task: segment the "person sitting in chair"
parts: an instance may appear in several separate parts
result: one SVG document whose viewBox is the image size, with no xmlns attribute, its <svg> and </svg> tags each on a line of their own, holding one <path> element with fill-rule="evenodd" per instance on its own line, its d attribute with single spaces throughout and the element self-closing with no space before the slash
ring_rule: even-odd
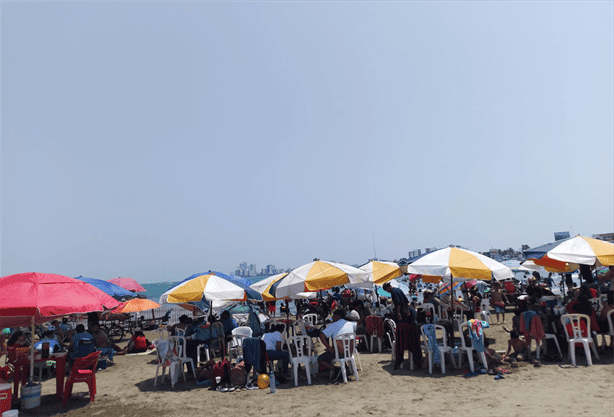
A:
<svg viewBox="0 0 614 417">
<path fill-rule="evenodd" d="M 103 331 L 98 323 L 94 323 L 90 328 L 95 340 L 95 344 L 96 350 L 101 351 L 101 355 L 106 355 L 111 363 L 113 363 L 113 354 L 116 352 L 113 348 L 107 333 Z"/>
<path fill-rule="evenodd" d="M 82 323 L 76 326 L 76 334 L 74 334 L 68 347 L 67 367 L 71 368 L 74 361 L 78 358 L 87 356 L 95 351 L 95 345 L 93 336 L 89 333 L 85 331 L 85 327 Z"/>
<path fill-rule="evenodd" d="M 330 324 L 321 332 L 319 337 L 326 349 L 324 353 L 318 356 L 318 363 L 329 370 L 331 379 L 336 379 L 341 371 L 341 369 L 334 366 L 332 362 L 335 358 L 335 351 L 334 346 L 330 345 L 327 338 L 334 338 L 340 335 L 355 332 L 356 326 L 354 322 L 347 321 L 343 318 L 346 317 L 346 312 L 342 309 L 338 309 L 333 312 L 332 323 Z M 342 358 L 343 351 L 339 352 L 339 353 Z"/>
</svg>

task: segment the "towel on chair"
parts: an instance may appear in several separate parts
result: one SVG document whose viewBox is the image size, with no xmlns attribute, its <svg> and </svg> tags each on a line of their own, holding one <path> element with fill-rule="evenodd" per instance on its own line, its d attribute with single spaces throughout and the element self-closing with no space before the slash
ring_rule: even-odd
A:
<svg viewBox="0 0 614 417">
<path fill-rule="evenodd" d="M 484 352 L 485 349 L 483 343 L 482 338 L 483 332 L 483 328 L 487 328 L 491 326 L 489 326 L 488 322 L 479 320 L 472 319 L 467 322 L 468 326 L 469 336 L 472 342 L 472 346 L 475 351 L 480 352 Z"/>
<path fill-rule="evenodd" d="M 365 326 L 367 335 L 371 335 L 375 334 L 379 338 L 383 338 L 384 332 L 384 326 L 382 318 L 377 316 L 369 316 L 365 318 Z"/>
<path fill-rule="evenodd" d="M 415 324 L 399 323 L 397 325 L 396 340 L 396 349 L 395 353 L 396 357 L 396 363 L 401 363 L 404 359 L 404 351 L 408 350 L 412 353 L 415 365 L 420 368 L 422 364 L 422 351 L 420 343 L 419 330 Z"/>
<path fill-rule="evenodd" d="M 436 335 L 435 324 L 426 324 L 422 327 L 427 338 L 429 348 L 432 352 L 432 357 L 433 363 L 441 363 L 441 353 L 439 349 L 439 345 L 437 341 Z"/>
<path fill-rule="evenodd" d="M 257 372 L 262 373 L 266 372 L 266 365 L 267 361 L 266 350 L 266 345 L 264 341 L 257 337 L 243 338 L 243 351 L 245 366 L 248 373 L 251 369 L 252 365 Z"/>
</svg>

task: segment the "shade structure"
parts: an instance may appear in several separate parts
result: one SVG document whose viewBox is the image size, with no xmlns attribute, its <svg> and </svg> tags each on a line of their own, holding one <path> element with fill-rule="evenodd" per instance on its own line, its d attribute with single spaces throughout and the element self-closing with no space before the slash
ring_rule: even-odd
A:
<svg viewBox="0 0 614 417">
<path fill-rule="evenodd" d="M 264 301 L 274 301 L 280 299 L 273 296 L 269 291 L 272 285 L 281 279 L 288 275 L 288 273 L 283 273 L 274 275 L 252 284 L 249 287 L 256 291 L 262 295 Z"/>
<path fill-rule="evenodd" d="M 113 308 L 119 305 L 118 301 L 91 285 L 76 279 L 55 274 L 29 272 L 7 276 L 0 278 L 0 326 L 5 327 L 31 326 L 34 334 L 34 326 L 64 315 L 100 311 Z M 33 343 L 31 347 L 30 381 L 32 381 L 34 365 Z"/>
<path fill-rule="evenodd" d="M 149 310 L 160 307 L 160 305 L 154 301 L 148 299 L 136 298 L 127 301 L 121 304 L 117 307 L 110 312 L 117 314 L 138 312 Z"/>
<path fill-rule="evenodd" d="M 56 274 L 29 272 L 7 276 L 0 278 L 0 325 L 7 327 L 29 326 L 33 316 L 37 324 L 43 323 L 57 317 L 77 313 L 100 311 L 118 306 L 120 302 L 91 285 L 76 279 Z"/>
<path fill-rule="evenodd" d="M 563 262 L 587 265 L 609 266 L 614 264 L 614 244 L 599 240 L 578 235 L 574 237 L 561 242 L 547 252 L 547 256 L 552 259 Z"/>
<path fill-rule="evenodd" d="M 445 277 L 449 276 L 470 279 L 490 280 L 492 275 L 497 280 L 515 277 L 510 268 L 483 255 L 464 249 L 451 247 L 442 249 L 429 253 L 408 266 L 408 272 L 418 274 Z"/>
<path fill-rule="evenodd" d="M 369 277 L 368 273 L 360 269 L 344 264 L 332 262 L 316 260 L 293 270 L 285 277 L 281 279 L 271 286 L 269 293 L 275 297 L 280 298 L 285 298 L 303 292 L 310 292 L 328 289 L 337 286 L 348 284 L 356 284 L 368 281 Z"/>
<path fill-rule="evenodd" d="M 438 290 L 438 295 L 441 295 L 450 292 L 450 282 L 442 282 Z M 459 289 L 463 283 L 462 281 L 458 281 L 453 283 L 453 291 L 455 291 Z"/>
<path fill-rule="evenodd" d="M 262 296 L 257 292 L 252 289 L 230 281 L 213 273 L 198 273 L 173 286 L 160 297 L 160 304 L 169 303 L 177 303 L 223 301 L 247 301 L 248 299 L 258 301 L 262 301 Z"/>
<path fill-rule="evenodd" d="M 381 285 L 395 278 L 401 277 L 403 274 L 400 267 L 395 262 L 375 261 L 371 261 L 359 267 L 359 268 L 369 274 L 368 282 L 377 285 Z"/>
<path fill-rule="evenodd" d="M 120 277 L 112 279 L 107 281 L 117 285 L 123 288 L 132 292 L 144 292 L 147 290 L 135 280 L 131 278 L 125 277 Z"/>
<path fill-rule="evenodd" d="M 277 298 L 270 294 L 269 290 L 274 284 L 289 274 L 287 273 L 280 273 L 264 279 L 253 284 L 249 287 L 259 292 L 262 296 L 264 301 L 274 301 L 279 300 L 284 298 Z M 312 299 L 317 297 L 317 292 L 301 292 L 285 298 L 296 299 Z"/>
<path fill-rule="evenodd" d="M 125 289 L 120 286 L 110 282 L 98 279 L 79 276 L 75 278 L 94 286 L 108 295 L 114 297 L 133 297 L 134 295 L 130 290 Z"/>
</svg>

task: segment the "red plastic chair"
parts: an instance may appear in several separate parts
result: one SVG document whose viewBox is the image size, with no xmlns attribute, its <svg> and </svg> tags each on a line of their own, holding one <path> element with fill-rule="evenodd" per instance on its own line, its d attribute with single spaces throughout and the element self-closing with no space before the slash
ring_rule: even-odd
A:
<svg viewBox="0 0 614 417">
<path fill-rule="evenodd" d="M 100 355 L 101 351 L 96 351 L 85 357 L 76 359 L 72 367 L 70 375 L 66 381 L 63 399 L 63 405 L 66 406 L 69 398 L 71 397 L 72 393 L 73 383 L 84 382 L 88 384 L 90 399 L 93 403 L 96 393 L 96 378 L 95 374 L 96 368 Z"/>
</svg>

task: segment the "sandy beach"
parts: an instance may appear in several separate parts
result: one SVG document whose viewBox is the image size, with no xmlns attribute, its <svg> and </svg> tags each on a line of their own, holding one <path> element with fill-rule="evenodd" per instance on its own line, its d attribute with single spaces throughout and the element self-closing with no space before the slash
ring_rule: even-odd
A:
<svg viewBox="0 0 614 417">
<path fill-rule="evenodd" d="M 406 369 L 393 370 L 390 353 L 364 353 L 360 354 L 363 370 L 359 372 L 360 380 L 337 385 L 329 383 L 327 378 L 316 379 L 310 387 L 305 380 L 300 380 L 298 388 L 291 382 L 279 386 L 276 394 L 270 394 L 268 390 L 244 390 L 224 394 L 196 386 L 193 377 L 189 376 L 186 384 L 181 378 L 173 390 L 168 379 L 154 389 L 155 354 L 117 356 L 115 365 L 97 373 L 98 392 L 95 402 L 90 403 L 86 384 L 75 384 L 72 398 L 65 409 L 55 398 L 55 380 L 44 381 L 41 407 L 20 411 L 20 416 L 95 416 L 128 417 L 220 415 L 277 416 L 300 414 L 311 416 L 368 416 L 372 415 L 393 416 L 417 415 L 422 416 L 452 416 L 465 415 L 488 416 L 541 416 L 550 414 L 560 416 L 614 416 L 614 359 L 611 352 L 601 355 L 601 360 L 594 360 L 594 365 L 587 368 L 584 356 L 578 355 L 578 367 L 573 367 L 569 361 L 554 363 L 543 362 L 541 367 L 537 368 L 526 362 L 520 362 L 520 367 L 500 380 L 495 380 L 493 375 L 482 375 L 466 378 L 461 370 L 449 369 L 443 376 L 437 364 L 431 376 L 427 369 L 410 371 L 406 360 Z M 494 347 L 497 351 L 506 350 L 508 336 L 499 325 L 494 325 L 486 331 L 486 336 L 495 340 Z M 152 340 L 156 334 L 149 332 L 148 337 Z"/>
</svg>

